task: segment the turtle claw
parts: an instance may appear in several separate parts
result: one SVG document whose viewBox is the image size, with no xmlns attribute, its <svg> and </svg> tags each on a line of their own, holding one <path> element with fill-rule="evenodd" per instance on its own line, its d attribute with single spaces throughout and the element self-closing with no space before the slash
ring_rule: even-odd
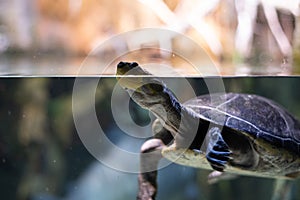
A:
<svg viewBox="0 0 300 200">
<path fill-rule="evenodd" d="M 207 150 L 206 157 L 208 161 L 213 169 L 221 172 L 225 169 L 228 162 L 228 161 L 232 159 L 231 156 L 232 153 L 229 148 L 225 141 L 223 139 L 219 131 L 219 129 L 211 130 L 213 131 L 211 140 Z"/>
</svg>

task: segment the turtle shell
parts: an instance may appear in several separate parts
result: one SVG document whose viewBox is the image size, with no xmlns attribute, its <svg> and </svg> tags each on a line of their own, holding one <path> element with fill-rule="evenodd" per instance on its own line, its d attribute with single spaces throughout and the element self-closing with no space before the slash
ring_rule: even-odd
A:
<svg viewBox="0 0 300 200">
<path fill-rule="evenodd" d="M 300 155 L 300 122 L 296 119 L 283 108 L 276 103 L 266 98 L 256 95 L 232 93 L 205 95 L 187 101 L 184 105 L 191 109 L 202 119 L 207 120 L 216 124 L 234 129 L 254 138 L 254 139 L 259 138 L 275 146 L 286 149 Z"/>
</svg>

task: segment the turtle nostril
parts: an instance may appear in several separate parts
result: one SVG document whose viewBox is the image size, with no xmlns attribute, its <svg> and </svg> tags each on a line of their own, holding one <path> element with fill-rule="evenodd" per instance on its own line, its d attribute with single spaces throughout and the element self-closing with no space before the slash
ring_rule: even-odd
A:
<svg viewBox="0 0 300 200">
<path fill-rule="evenodd" d="M 130 64 L 130 67 L 133 68 L 138 66 L 138 63 L 134 62 Z"/>
</svg>

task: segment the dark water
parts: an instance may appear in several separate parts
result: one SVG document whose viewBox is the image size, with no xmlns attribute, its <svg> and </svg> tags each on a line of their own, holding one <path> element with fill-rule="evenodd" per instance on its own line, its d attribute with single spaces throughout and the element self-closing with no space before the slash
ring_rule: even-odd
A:
<svg viewBox="0 0 300 200">
<path fill-rule="evenodd" d="M 80 134 L 89 135 L 88 115 L 93 113 L 97 118 L 97 122 L 110 142 L 121 149 L 138 154 L 140 147 L 147 137 L 151 135 L 150 121 L 154 119 L 149 113 L 130 101 L 127 94 L 117 85 L 115 77 L 82 77 L 78 78 L 70 77 L 1 77 L 0 82 L 0 188 L 2 199 L 134 199 L 137 191 L 137 174 L 124 172 L 130 164 L 134 165 L 136 161 L 127 160 L 110 149 L 104 147 L 100 140 L 99 147 L 101 156 L 106 157 L 101 164 L 90 152 Z M 273 180 L 269 179 L 250 177 L 240 177 L 233 180 L 223 181 L 213 185 L 207 184 L 207 171 L 172 164 L 160 170 L 158 183 L 159 187 L 158 199 L 271 199 L 273 191 Z M 300 77 L 263 77 L 225 77 L 221 79 L 216 77 L 204 78 L 162 78 L 182 102 L 198 95 L 217 92 L 224 92 L 251 93 L 266 97 L 280 104 L 300 120 L 300 93 L 298 92 L 300 84 Z M 79 134 L 74 118 L 78 117 L 88 132 Z M 298 189 L 299 181 L 295 181 L 292 191 L 294 199 L 300 196 Z M 121 161 L 119 165 L 112 166 L 108 163 Z M 89 99 L 95 104 L 90 105 Z M 128 111 L 129 115 L 123 114 Z"/>
</svg>

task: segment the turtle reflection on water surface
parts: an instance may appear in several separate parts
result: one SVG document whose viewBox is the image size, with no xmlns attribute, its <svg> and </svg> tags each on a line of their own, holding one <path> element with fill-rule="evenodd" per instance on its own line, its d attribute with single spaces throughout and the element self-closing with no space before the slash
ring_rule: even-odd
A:
<svg viewBox="0 0 300 200">
<path fill-rule="evenodd" d="M 214 169 L 220 177 L 224 172 L 266 177 L 295 178 L 300 175 L 300 123 L 284 109 L 271 100 L 256 95 L 233 93 L 205 95 L 189 100 L 181 105 L 172 92 L 158 79 L 135 63 L 120 62 L 117 67 L 117 75 L 143 75 L 138 77 L 130 76 L 124 76 L 117 82 L 130 93 L 132 99 L 142 107 L 152 112 L 157 118 L 153 125 L 154 137 L 145 142 L 141 148 L 141 172 L 139 176 L 139 188 L 138 199 L 154 199 L 157 191 L 156 178 L 157 173 L 156 169 L 158 161 L 163 157 L 180 164 L 199 168 Z M 150 152 L 155 152 L 146 156 L 142 155 Z"/>
</svg>

